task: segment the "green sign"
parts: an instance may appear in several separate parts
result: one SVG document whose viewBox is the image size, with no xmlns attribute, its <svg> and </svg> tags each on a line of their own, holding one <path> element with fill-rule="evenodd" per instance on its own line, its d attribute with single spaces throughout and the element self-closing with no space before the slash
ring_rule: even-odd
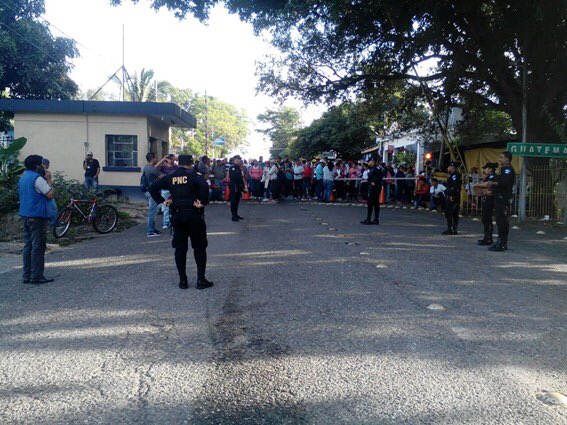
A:
<svg viewBox="0 0 567 425">
<path fill-rule="evenodd" d="M 551 157 L 558 158 L 567 157 L 567 144 L 557 144 L 535 143 L 508 143 L 507 148 L 514 156 L 537 157 Z"/>
</svg>

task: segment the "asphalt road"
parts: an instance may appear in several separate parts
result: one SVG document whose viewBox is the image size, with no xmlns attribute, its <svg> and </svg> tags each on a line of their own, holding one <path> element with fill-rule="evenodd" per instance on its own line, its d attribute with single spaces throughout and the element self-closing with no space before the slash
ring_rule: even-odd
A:
<svg viewBox="0 0 567 425">
<path fill-rule="evenodd" d="M 18 270 L 0 274 L 0 424 L 136 423 L 154 424 L 567 424 L 567 407 L 546 405 L 537 398 L 544 391 L 567 393 L 567 242 L 559 232 L 536 236 L 534 228 L 513 231 L 508 253 L 491 253 L 475 244 L 481 224 L 465 219 L 460 236 L 440 236 L 444 224 L 440 214 L 392 209 L 383 210 L 381 226 L 361 226 L 364 208 L 354 206 L 287 203 L 283 205 L 245 204 L 240 210 L 246 221 L 233 224 L 226 204 L 207 207 L 209 239 L 208 277 L 217 285 L 204 291 L 178 289 L 169 237 L 146 239 L 143 226 L 77 244 L 48 256 L 48 274 L 57 276 L 56 282 L 38 287 L 20 284 Z M 444 311 L 427 309 L 432 303 L 442 304 Z"/>
</svg>

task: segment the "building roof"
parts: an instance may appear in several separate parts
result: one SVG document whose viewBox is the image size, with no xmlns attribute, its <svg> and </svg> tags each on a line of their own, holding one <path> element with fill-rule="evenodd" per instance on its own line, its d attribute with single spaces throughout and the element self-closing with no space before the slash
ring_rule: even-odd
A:
<svg viewBox="0 0 567 425">
<path fill-rule="evenodd" d="M 380 146 L 379 145 L 375 145 L 367 148 L 364 148 L 361 152 L 361 154 L 366 154 L 371 153 L 375 151 L 379 150 Z"/>
<path fill-rule="evenodd" d="M 102 114 L 136 116 L 146 116 L 166 122 L 170 126 L 175 127 L 196 128 L 196 118 L 174 103 L 136 102 L 104 101 L 41 100 L 31 100 L 5 99 L 0 101 L 0 111 L 16 113 L 48 113 L 71 114 Z"/>
</svg>

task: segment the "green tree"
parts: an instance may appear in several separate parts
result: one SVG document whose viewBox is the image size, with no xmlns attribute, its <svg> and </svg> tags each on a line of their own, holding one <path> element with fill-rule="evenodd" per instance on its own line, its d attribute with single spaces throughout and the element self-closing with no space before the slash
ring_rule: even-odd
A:
<svg viewBox="0 0 567 425">
<path fill-rule="evenodd" d="M 340 157 L 356 157 L 360 155 L 360 150 L 372 144 L 375 136 L 372 127 L 370 119 L 364 114 L 362 105 L 348 102 L 338 106 L 332 107 L 319 118 L 306 127 L 299 130 L 296 140 L 291 145 L 289 154 L 293 157 L 304 157 L 309 158 L 317 155 L 324 151 L 333 150 L 339 153 Z"/>
<path fill-rule="evenodd" d="M 73 40 L 52 35 L 47 24 L 39 19 L 44 12 L 44 0 L 3 0 L 0 4 L 0 97 L 40 99 L 69 99 L 77 92 L 78 88 L 68 75 L 72 67 L 70 60 L 78 56 L 78 51 Z"/>
<path fill-rule="evenodd" d="M 78 87 L 71 79 L 68 74 L 72 67 L 70 60 L 78 56 L 78 51 L 73 40 L 52 35 L 46 22 L 39 19 L 44 12 L 44 0 L 1 0 L 0 5 L 0 98 L 33 99 L 70 99 L 77 93 Z M 3 114 L 0 118 L 0 131 L 9 128 L 9 118 Z"/>
<path fill-rule="evenodd" d="M 212 154 L 214 148 L 215 157 L 226 156 L 230 150 L 238 149 L 246 144 L 249 131 L 249 121 L 246 115 L 245 111 L 211 96 L 206 97 L 195 93 L 189 89 L 172 88 L 170 92 L 172 101 L 185 109 L 197 119 L 197 129 L 190 131 L 175 128 L 172 133 L 172 143 L 178 148 L 184 147 L 184 151 L 195 155 Z M 223 137 L 225 141 L 225 146 L 213 146 L 213 140 Z"/>
<path fill-rule="evenodd" d="M 465 112 L 463 120 L 456 124 L 456 136 L 461 144 L 466 145 L 480 141 L 489 142 L 497 140 L 502 140 L 511 139 L 518 136 L 514 131 L 511 118 L 506 112 L 481 109 L 472 109 Z"/>
<path fill-rule="evenodd" d="M 366 98 L 355 102 L 348 101 L 331 108 L 309 126 L 300 130 L 296 140 L 292 145 L 290 152 L 294 157 L 309 157 L 319 154 L 323 151 L 336 150 L 342 157 L 351 158 L 358 158 L 362 149 L 374 144 L 375 138 L 394 125 L 401 131 L 423 126 L 428 123 L 429 114 L 418 91 L 413 86 L 400 82 L 389 82 L 380 90 L 375 90 L 366 94 Z"/>
<path fill-rule="evenodd" d="M 288 153 L 288 148 L 295 139 L 300 126 L 300 113 L 294 108 L 285 106 L 275 110 L 267 109 L 266 112 L 257 116 L 257 120 L 268 127 L 256 131 L 267 135 L 272 143 L 271 154 L 275 156 Z"/>
<path fill-rule="evenodd" d="M 203 20 L 217 3 L 222 3 L 244 20 L 252 23 L 257 33 L 269 31 L 273 45 L 283 52 L 282 58 L 269 58 L 259 67 L 261 89 L 276 96 L 297 95 L 307 100 L 335 99 L 353 92 L 360 93 L 389 81 L 402 79 L 422 85 L 428 90 L 430 101 L 450 106 L 467 102 L 484 108 L 508 113 L 517 131 L 521 130 L 522 102 L 522 67 L 527 66 L 528 139 L 554 142 L 559 139 L 550 122 L 565 123 L 565 106 L 567 102 L 567 3 L 563 0 L 458 0 L 440 1 L 384 0 L 354 1 L 332 0 L 301 1 L 297 0 L 268 1 L 196 0 L 188 3 L 175 0 L 153 0 L 154 7 L 168 6 L 181 18 L 189 13 Z M 416 75 L 417 66 L 428 61 L 434 68 L 426 75 Z"/>
<path fill-rule="evenodd" d="M 140 74 L 134 73 L 133 77 L 127 74 L 125 82 L 125 100 L 136 102 L 162 102 L 167 101 L 170 97 L 170 92 L 172 88 L 171 84 L 167 81 L 161 80 L 156 81 L 154 78 L 154 70 L 143 68 L 140 72 Z M 116 74 L 112 80 L 122 88 L 122 81 Z"/>
</svg>

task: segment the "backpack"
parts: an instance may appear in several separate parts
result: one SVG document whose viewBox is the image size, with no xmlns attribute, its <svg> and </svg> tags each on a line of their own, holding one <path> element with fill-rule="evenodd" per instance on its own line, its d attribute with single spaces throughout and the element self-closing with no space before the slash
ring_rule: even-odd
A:
<svg viewBox="0 0 567 425">
<path fill-rule="evenodd" d="M 140 188 L 143 193 L 147 192 L 149 184 L 144 171 L 142 174 L 140 180 Z"/>
</svg>

